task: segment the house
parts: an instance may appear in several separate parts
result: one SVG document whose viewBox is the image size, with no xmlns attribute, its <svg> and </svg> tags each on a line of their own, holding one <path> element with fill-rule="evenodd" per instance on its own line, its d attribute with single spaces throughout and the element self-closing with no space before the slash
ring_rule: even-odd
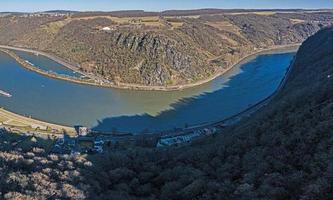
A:
<svg viewBox="0 0 333 200">
<path fill-rule="evenodd" d="M 190 143 L 192 141 L 196 138 L 200 137 L 201 135 L 202 134 L 198 131 L 193 132 L 182 135 L 174 136 L 169 137 L 171 136 L 162 137 L 158 142 L 157 147 L 162 147 L 169 146 L 178 145 L 186 143 Z"/>
<path fill-rule="evenodd" d="M 85 127 L 79 127 L 78 135 L 81 136 L 87 136 L 88 135 L 90 131 L 89 128 Z"/>
<path fill-rule="evenodd" d="M 75 130 L 76 130 L 77 136 L 81 136 L 82 137 L 86 136 L 90 133 L 90 129 L 88 127 L 80 126 L 74 126 Z"/>
</svg>

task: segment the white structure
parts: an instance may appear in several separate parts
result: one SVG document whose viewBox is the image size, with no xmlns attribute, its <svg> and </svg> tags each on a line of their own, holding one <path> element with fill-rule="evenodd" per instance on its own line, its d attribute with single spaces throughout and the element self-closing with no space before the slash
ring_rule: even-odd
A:
<svg viewBox="0 0 333 200">
<path fill-rule="evenodd" d="M 79 136 L 84 136 L 88 135 L 90 131 L 89 128 L 85 127 L 79 127 L 79 132 L 78 130 Z"/>
<path fill-rule="evenodd" d="M 176 136 L 161 138 L 158 142 L 157 147 L 162 147 L 175 145 L 185 143 L 189 143 L 195 138 L 200 137 L 200 134 L 198 132 L 194 132 L 189 134 Z"/>
<path fill-rule="evenodd" d="M 165 136 L 159 139 L 158 144 L 157 142 L 157 147 L 163 147 L 188 143 L 192 142 L 194 140 L 199 138 L 203 136 L 208 136 L 217 133 L 217 129 L 214 127 L 210 128 L 206 128 L 197 130 L 195 130 L 192 132 L 186 134 L 174 136 Z"/>
<path fill-rule="evenodd" d="M 111 31 L 111 28 L 109 27 L 103 27 L 102 30 L 105 31 Z"/>
</svg>

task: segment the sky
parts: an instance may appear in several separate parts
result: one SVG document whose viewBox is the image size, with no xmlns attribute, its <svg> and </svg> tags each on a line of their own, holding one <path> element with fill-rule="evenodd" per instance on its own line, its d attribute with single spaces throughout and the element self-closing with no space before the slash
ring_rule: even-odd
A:
<svg viewBox="0 0 333 200">
<path fill-rule="evenodd" d="M 65 10 L 88 11 L 103 11 L 126 10 L 135 10 L 158 11 L 173 9 L 187 9 L 210 8 L 222 8 L 226 9 L 237 8 L 267 9 L 272 8 L 302 8 L 306 9 L 329 8 L 333 8 L 333 0 L 162 0 L 90 0 L 0 0 L 0 12 L 4 12 L 8 11 L 31 12 L 53 10 Z"/>
</svg>

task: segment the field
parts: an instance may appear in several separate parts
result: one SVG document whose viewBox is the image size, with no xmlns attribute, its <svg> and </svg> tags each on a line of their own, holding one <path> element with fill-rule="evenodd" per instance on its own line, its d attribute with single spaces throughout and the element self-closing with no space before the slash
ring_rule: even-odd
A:
<svg viewBox="0 0 333 200">
<path fill-rule="evenodd" d="M 272 15 L 276 14 L 276 12 L 270 11 L 258 11 L 256 12 L 241 12 L 229 13 L 232 15 L 244 15 L 251 14 L 262 15 L 266 16 L 268 15 Z"/>
<path fill-rule="evenodd" d="M 162 22 L 158 16 L 146 17 L 117 17 L 108 15 L 106 16 L 93 16 L 85 17 L 73 18 L 69 18 L 68 21 L 81 20 L 89 20 L 102 18 L 107 19 L 113 20 L 111 21 L 115 23 L 114 25 L 121 25 L 119 26 L 126 25 L 142 25 L 154 27 L 162 27 L 166 26 Z M 112 26 L 111 23 L 110 26 Z"/>
<path fill-rule="evenodd" d="M 52 134 L 57 135 L 61 134 L 65 130 L 68 134 L 73 135 L 75 135 L 75 129 L 70 127 L 67 127 L 59 125 L 52 124 L 36 120 L 31 118 L 18 115 L 5 110 L 2 108 L 0 108 L 0 124 L 1 124 L 14 130 L 25 133 L 26 132 L 34 132 L 43 135 L 47 135 Z"/>
</svg>

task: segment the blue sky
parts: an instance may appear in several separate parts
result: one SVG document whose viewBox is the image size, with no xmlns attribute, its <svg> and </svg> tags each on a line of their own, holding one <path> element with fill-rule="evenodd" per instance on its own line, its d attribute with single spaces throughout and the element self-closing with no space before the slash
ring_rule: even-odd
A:
<svg viewBox="0 0 333 200">
<path fill-rule="evenodd" d="M 89 0 L 17 0 L 0 0 L 0 11 L 29 11 L 27 12 L 38 11 L 53 10 L 60 9 L 65 10 L 96 11 L 131 10 L 135 9 L 137 10 L 158 11 L 170 9 L 186 9 L 209 8 L 283 8 L 333 8 L 333 0 L 162 0 Z"/>
</svg>

